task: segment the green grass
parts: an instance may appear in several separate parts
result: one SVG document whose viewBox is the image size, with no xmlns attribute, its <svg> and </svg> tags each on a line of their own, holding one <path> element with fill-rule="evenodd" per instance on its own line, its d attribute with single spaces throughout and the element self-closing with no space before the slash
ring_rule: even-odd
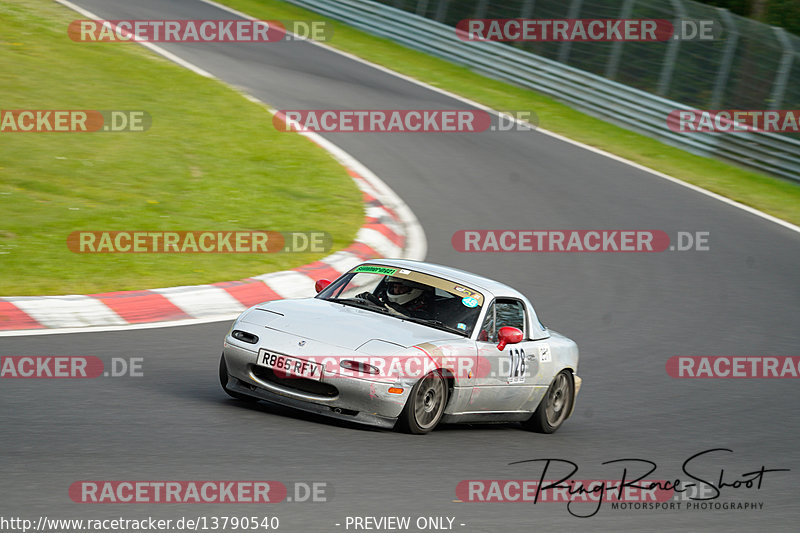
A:
<svg viewBox="0 0 800 533">
<path fill-rule="evenodd" d="M 6 0 L 0 4 L 3 31 L 0 37 L 0 83 L 3 109 L 135 109 L 147 111 L 154 121 L 149 131 L 137 133 L 0 133 L 0 295 L 38 295 L 127 290 L 231 280 L 302 265 L 327 254 L 78 254 L 68 251 L 66 240 L 70 232 L 84 230 L 225 230 L 326 231 L 334 236 L 334 250 L 350 244 L 364 219 L 360 193 L 344 169 L 324 151 L 299 135 L 275 131 L 269 112 L 217 81 L 203 78 L 131 43 L 75 43 L 66 36 L 69 22 L 81 16 L 47 0 Z"/>
<path fill-rule="evenodd" d="M 409 76 L 500 110 L 533 110 L 538 115 L 540 127 L 607 151 L 727 197 L 793 223 L 800 225 L 800 185 L 713 159 L 697 156 L 589 116 L 536 92 L 482 76 L 465 68 L 366 33 L 279 0 L 220 0 L 225 4 L 258 18 L 290 20 L 326 20 L 333 28 L 333 39 L 327 44 Z"/>
</svg>

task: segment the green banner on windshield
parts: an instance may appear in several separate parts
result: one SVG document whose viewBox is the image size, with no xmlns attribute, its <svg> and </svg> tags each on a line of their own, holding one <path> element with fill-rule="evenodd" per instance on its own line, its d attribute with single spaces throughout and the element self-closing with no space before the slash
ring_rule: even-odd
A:
<svg viewBox="0 0 800 533">
<path fill-rule="evenodd" d="M 398 270 L 394 268 L 365 265 L 363 265 L 358 267 L 353 270 L 354 273 L 362 273 L 360 272 L 388 275 L 393 275 Z"/>
</svg>

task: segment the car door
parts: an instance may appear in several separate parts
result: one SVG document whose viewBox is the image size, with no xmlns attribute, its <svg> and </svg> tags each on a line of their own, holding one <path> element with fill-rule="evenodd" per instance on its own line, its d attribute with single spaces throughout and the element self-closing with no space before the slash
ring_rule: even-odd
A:
<svg viewBox="0 0 800 533">
<path fill-rule="evenodd" d="M 494 300 L 488 309 L 476 341 L 479 363 L 479 367 L 487 368 L 488 372 L 479 372 L 476 377 L 468 411 L 489 412 L 516 411 L 529 409 L 530 399 L 534 392 L 534 379 L 539 373 L 538 343 L 530 339 L 528 328 L 527 311 L 525 305 L 521 300 L 510 298 L 499 298 Z M 504 326 L 516 327 L 523 332 L 523 342 L 507 346 L 502 350 L 498 350 L 497 331 Z"/>
</svg>

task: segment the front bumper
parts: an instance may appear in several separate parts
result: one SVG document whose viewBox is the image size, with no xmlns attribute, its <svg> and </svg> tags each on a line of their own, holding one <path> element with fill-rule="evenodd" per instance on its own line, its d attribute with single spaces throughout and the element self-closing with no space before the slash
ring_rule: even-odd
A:
<svg viewBox="0 0 800 533">
<path fill-rule="evenodd" d="M 286 380 L 278 382 L 268 380 L 261 368 L 256 366 L 257 352 L 228 342 L 225 346 L 223 354 L 225 358 L 229 376 L 227 388 L 233 391 L 268 402 L 338 419 L 387 428 L 392 428 L 404 407 L 410 391 L 407 384 L 379 382 L 324 372 L 320 382 L 329 386 L 327 392 L 303 390 L 294 387 Z M 388 393 L 390 387 L 403 387 L 403 394 Z"/>
</svg>

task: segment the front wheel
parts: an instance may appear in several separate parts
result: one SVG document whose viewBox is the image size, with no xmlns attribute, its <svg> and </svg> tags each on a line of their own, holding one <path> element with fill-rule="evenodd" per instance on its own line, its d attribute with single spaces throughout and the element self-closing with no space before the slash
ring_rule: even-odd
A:
<svg viewBox="0 0 800 533">
<path fill-rule="evenodd" d="M 524 425 L 537 432 L 549 434 L 554 432 L 560 427 L 571 411 L 574 400 L 574 381 L 570 371 L 564 370 L 557 375 L 551 384 L 533 415 Z"/>
<path fill-rule="evenodd" d="M 398 420 L 401 429 L 411 434 L 425 434 L 433 430 L 441 419 L 448 397 L 448 385 L 439 371 L 434 371 L 425 375 L 412 389 L 407 402 Z"/>
</svg>

